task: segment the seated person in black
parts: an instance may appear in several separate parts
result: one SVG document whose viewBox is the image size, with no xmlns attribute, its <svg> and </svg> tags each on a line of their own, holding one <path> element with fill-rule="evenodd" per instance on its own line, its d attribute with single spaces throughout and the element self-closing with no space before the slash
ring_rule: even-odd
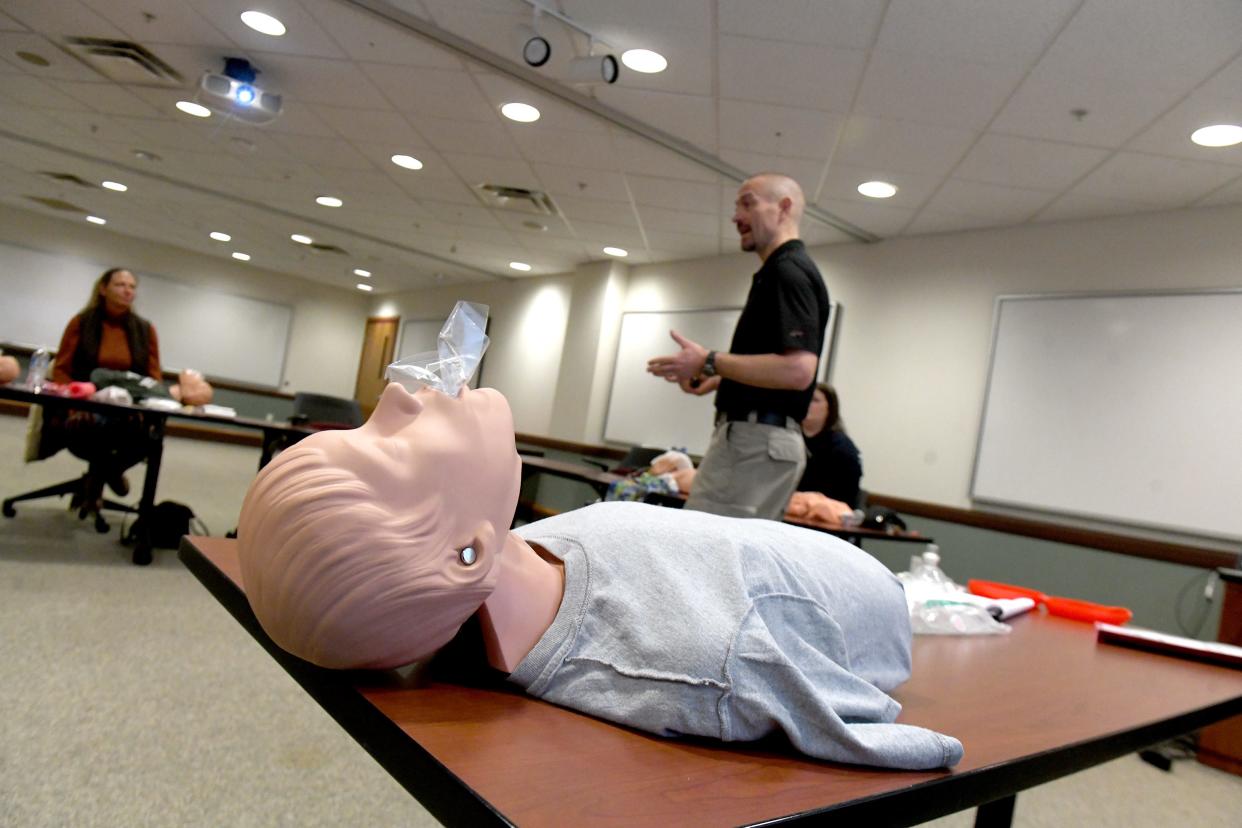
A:
<svg viewBox="0 0 1242 828">
<path fill-rule="evenodd" d="M 860 452 L 845 432 L 836 391 L 825 383 L 818 383 L 802 426 L 808 454 L 806 469 L 797 487 L 798 491 L 818 491 L 831 498 L 855 507 L 862 506 L 859 502 L 862 471 Z"/>
</svg>

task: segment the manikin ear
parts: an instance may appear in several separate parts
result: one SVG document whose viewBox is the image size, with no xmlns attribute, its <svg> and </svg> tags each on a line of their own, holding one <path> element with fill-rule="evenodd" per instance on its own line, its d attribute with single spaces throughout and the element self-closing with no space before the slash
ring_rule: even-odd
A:
<svg viewBox="0 0 1242 828">
<path fill-rule="evenodd" d="M 500 545 L 504 543 L 504 537 L 498 537 L 491 523 L 483 521 L 479 523 L 472 535 L 470 541 L 450 551 L 451 555 L 447 562 L 449 580 L 457 586 L 477 586 L 485 584 L 494 587 L 494 578 L 498 573 L 497 564 Z"/>
</svg>

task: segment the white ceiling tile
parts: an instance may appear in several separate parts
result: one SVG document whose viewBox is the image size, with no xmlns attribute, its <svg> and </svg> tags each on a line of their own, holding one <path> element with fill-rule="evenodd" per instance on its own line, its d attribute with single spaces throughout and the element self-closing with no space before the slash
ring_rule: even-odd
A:
<svg viewBox="0 0 1242 828">
<path fill-rule="evenodd" d="M 716 34 L 707 26 L 697 26 L 693 28 L 653 27 L 635 17 L 626 25 L 608 25 L 600 28 L 598 34 L 615 49 L 617 57 L 629 48 L 647 48 L 662 55 L 668 60 L 668 66 L 663 72 L 651 74 L 639 73 L 621 65 L 617 85 L 626 88 L 650 89 L 666 92 L 695 95 L 712 95 L 715 61 L 713 55 Z"/>
<path fill-rule="evenodd" d="M 645 247 L 642 234 L 637 228 L 619 224 L 574 221 L 572 224 L 577 237 L 581 240 L 599 245 L 615 245 L 630 250 L 639 249 Z"/>
<path fill-rule="evenodd" d="M 59 36 L 70 35 L 86 35 L 96 37 L 124 37 L 125 33 L 87 6 L 77 0 L 60 0 L 54 3 L 43 0 L 5 0 L 4 7 L 5 13 L 31 29 Z"/>
<path fill-rule="evenodd" d="M 822 111 L 722 99 L 720 103 L 720 126 L 719 141 L 721 146 L 774 155 L 826 159 L 835 145 L 845 116 Z"/>
<path fill-rule="evenodd" d="M 662 207 L 671 209 L 704 212 L 714 211 L 717 207 L 719 196 L 719 185 L 672 180 L 631 174 L 626 176 L 635 203 L 639 205 Z"/>
<path fill-rule="evenodd" d="M 801 237 L 808 246 L 812 246 L 854 242 L 852 237 L 833 227 L 815 222 L 804 221 L 801 231 Z"/>
<path fill-rule="evenodd" d="M 647 231 L 647 237 L 652 248 L 685 256 L 705 256 L 716 255 L 719 249 L 717 238 L 699 235 L 659 231 Z"/>
<path fill-rule="evenodd" d="M 465 71 L 419 68 L 367 63 L 359 66 L 390 103 L 400 111 L 417 113 L 423 117 L 490 122 L 494 123 L 499 116 L 481 92 L 470 73 Z"/>
<path fill-rule="evenodd" d="M 615 224 L 636 228 L 637 222 L 634 211 L 630 204 L 624 202 L 582 198 L 566 195 L 560 195 L 555 198 L 555 202 L 571 223 L 575 224 L 580 221 L 604 224 Z"/>
<path fill-rule="evenodd" d="M 0 99 L 6 103 L 45 110 L 59 110 L 83 112 L 90 112 L 91 108 L 76 98 L 60 90 L 60 81 L 46 82 L 30 76 L 6 76 L 3 86 L 0 86 Z"/>
<path fill-rule="evenodd" d="M 204 16 L 234 43 L 257 57 L 261 54 L 277 54 L 294 56 L 342 59 L 347 56 L 329 34 L 308 12 L 298 0 L 264 0 L 263 10 L 279 19 L 286 27 L 286 34 L 276 37 L 261 34 L 245 25 L 240 18 L 241 13 L 254 7 L 254 0 L 213 0 Z"/>
<path fill-rule="evenodd" d="M 986 65 L 964 61 L 912 56 L 878 50 L 873 53 L 860 89 L 854 113 L 889 119 L 912 121 L 961 129 L 978 130 L 984 128 L 1002 106 L 1024 75 L 1024 67 L 1012 65 Z"/>
<path fill-rule="evenodd" d="M 479 200 L 468 186 L 454 179 L 429 177 L 417 179 L 399 180 L 398 184 L 406 192 L 417 199 L 472 206 L 479 206 Z M 443 209 L 452 209 L 439 206 L 424 205 L 434 214 Z"/>
<path fill-rule="evenodd" d="M 588 133 L 552 132 L 540 129 L 537 124 L 514 124 L 506 129 L 523 156 L 530 161 L 563 164 L 601 169 L 614 169 L 616 158 L 608 134 Z"/>
<path fill-rule="evenodd" d="M 1166 155 L 1209 162 L 1242 165 L 1242 144 L 1229 147 L 1203 147 L 1190 141 L 1191 133 L 1200 127 L 1226 123 L 1237 124 L 1242 123 L 1242 90 L 1238 90 L 1238 98 L 1233 99 L 1217 94 L 1208 94 L 1198 90 L 1169 111 L 1126 145 L 1126 149 L 1154 154 Z"/>
<path fill-rule="evenodd" d="M 701 28 L 710 18 L 713 3 L 709 0 L 680 0 L 676 3 L 669 3 L 665 0 L 627 0 L 623 4 L 612 0 L 567 0 L 564 4 L 566 12 L 593 32 L 595 27 L 613 24 L 624 25 L 639 21 L 660 21 L 660 25 L 686 29 Z"/>
<path fill-rule="evenodd" d="M 521 153 L 509 132 L 495 119 L 484 121 L 453 120 L 422 117 L 413 117 L 413 121 L 417 131 L 439 152 L 451 152 L 517 159 L 521 157 Z"/>
<path fill-rule="evenodd" d="M 350 140 L 380 142 L 388 142 L 398 146 L 407 142 L 416 134 L 405 116 L 390 109 L 366 109 L 316 105 L 309 105 L 312 110 L 340 136 Z"/>
<path fill-rule="evenodd" d="M 770 0 L 758 4 L 750 0 L 718 0 L 719 29 L 725 33 L 843 48 L 864 49 L 872 46 L 886 5 L 868 0 Z"/>
<path fill-rule="evenodd" d="M 540 129 L 604 133 L 607 128 L 605 123 L 596 116 L 510 78 L 489 72 L 474 73 L 473 77 L 494 110 L 498 111 L 505 103 L 520 102 L 536 107 L 541 114 L 537 124 Z"/>
<path fill-rule="evenodd" d="M 920 211 L 917 215 L 903 230 L 900 235 L 907 236 L 960 231 L 1006 226 L 1014 223 L 998 217 L 976 216 L 944 210 L 925 209 Z"/>
<path fill-rule="evenodd" d="M 866 60 L 866 52 L 860 49 L 842 49 L 726 35 L 719 38 L 719 94 L 723 97 L 847 113 Z"/>
<path fill-rule="evenodd" d="M 447 69 L 463 69 L 463 62 L 454 53 L 422 37 L 414 35 L 397 24 L 376 17 L 364 11 L 333 0 L 316 0 L 309 2 L 304 2 L 309 12 L 352 60 L 365 63 L 381 63 Z"/>
<path fill-rule="evenodd" d="M 1042 62 L 1057 66 L 1063 74 L 1073 77 L 1106 77 L 1118 79 L 1136 88 L 1169 87 L 1187 90 L 1202 81 L 1227 59 L 1235 54 L 1242 39 L 1242 5 L 1232 0 L 1180 0 L 1174 3 L 1133 2 L 1129 0 L 1088 0 L 1049 49 Z"/>
<path fill-rule="evenodd" d="M 869 203 L 840 199 L 827 199 L 820 202 L 821 206 L 832 214 L 876 235 L 882 237 L 893 236 L 900 232 L 915 214 L 915 210 L 877 202 Z"/>
<path fill-rule="evenodd" d="M 1196 206 L 1213 206 L 1232 205 L 1242 203 L 1242 177 L 1212 192 L 1205 197 L 1196 202 Z"/>
<path fill-rule="evenodd" d="M 1117 148 L 1179 99 L 1184 90 L 1166 85 L 1141 85 L 1117 82 L 1105 77 L 1078 74 L 1046 59 L 1040 63 L 1025 80 L 988 129 L 995 132 L 1049 140 L 1111 148 Z M 1080 117 L 1074 114 L 1077 109 L 1086 112 Z"/>
<path fill-rule="evenodd" d="M 264 68 L 257 84 L 262 88 L 286 96 L 285 105 L 293 103 L 320 104 L 367 109 L 385 108 L 389 103 L 358 65 L 345 60 L 287 55 L 266 55 L 261 62 L 254 63 Z"/>
<path fill-rule="evenodd" d="M 211 16 L 210 6 L 201 7 L 204 15 L 195 10 L 194 4 L 183 0 L 84 0 L 85 4 L 125 33 L 127 37 L 150 48 L 152 44 L 177 43 L 209 44 L 222 47 L 231 45 L 229 39 L 206 18 Z"/>
<path fill-rule="evenodd" d="M 814 194 L 820 183 L 825 164 L 823 160 L 787 157 L 723 148 L 720 155 L 723 160 L 739 168 L 748 176 L 763 172 L 778 172 L 793 178 L 799 184 L 808 200 L 814 201 Z M 725 187 L 723 196 L 731 212 L 737 188 L 738 182 Z"/>
<path fill-rule="evenodd" d="M 947 180 L 924 206 L 928 210 L 960 213 L 983 218 L 991 218 L 1007 223 L 1019 223 L 1029 218 L 1056 197 L 1048 191 L 1024 189 L 955 179 Z"/>
<path fill-rule="evenodd" d="M 640 138 L 615 128 L 612 132 L 613 144 L 616 150 L 619 167 L 624 172 L 635 172 L 660 177 L 702 182 L 713 182 L 719 177 L 717 173 L 645 138 Z"/>
<path fill-rule="evenodd" d="M 997 2 L 993 0 L 939 0 L 929 3 L 918 0 L 891 0 L 876 46 L 880 49 L 937 58 L 947 58 L 989 64 L 1013 64 L 1028 67 L 1038 58 L 1067 19 L 1081 4 L 1081 0 L 1046 0 L 1037 4 Z"/>
<path fill-rule="evenodd" d="M 1032 189 L 1060 190 L 1070 186 L 1111 154 L 1108 150 L 994 134 L 985 134 L 953 172 L 954 177 L 965 180 Z"/>
<path fill-rule="evenodd" d="M 714 150 L 717 144 L 715 101 L 710 97 L 625 88 L 609 87 L 596 93 L 601 101 L 618 110 L 703 149 Z"/>
<path fill-rule="evenodd" d="M 514 239 L 523 244 L 537 246 L 555 241 L 575 241 L 574 236 L 566 222 L 560 215 L 539 215 L 513 211 L 496 210 L 494 214 L 498 221 L 509 230 Z M 547 229 L 539 231 L 539 225 Z"/>
<path fill-rule="evenodd" d="M 1155 209 L 1150 206 L 1137 203 L 1097 197 L 1075 192 L 1071 192 L 1060 197 L 1040 211 L 1031 221 L 1039 223 L 1056 221 L 1079 220 L 1102 217 L 1124 215 Z"/>
<path fill-rule="evenodd" d="M 537 177 L 529 165 L 523 162 L 486 156 L 445 153 L 443 157 L 448 166 L 460 176 L 463 180 L 472 185 L 486 183 L 509 187 L 514 187 L 537 190 L 540 185 Z"/>
<path fill-rule="evenodd" d="M 943 176 L 960 160 L 977 136 L 975 131 L 912 122 L 853 115 L 847 121 L 833 159 L 844 164 L 919 173 L 935 176 Z"/>
<path fill-rule="evenodd" d="M 714 239 L 719 236 L 719 213 L 695 212 L 684 210 L 675 210 L 644 205 L 638 205 L 639 218 L 648 236 L 657 231 L 692 235 L 710 236 Z M 653 243 L 653 246 L 661 246 Z"/>
<path fill-rule="evenodd" d="M 1085 195 L 1173 208 L 1187 205 L 1237 177 L 1240 170 L 1233 166 L 1127 152 L 1122 152 L 1113 156 L 1074 188 L 1072 192 Z"/>
<path fill-rule="evenodd" d="M 105 82 L 95 83 L 62 82 L 56 83 L 59 90 L 77 99 L 94 111 L 108 114 L 156 117 L 164 113 L 118 84 Z"/>
<path fill-rule="evenodd" d="M 339 138 L 322 138 L 313 136 L 286 135 L 275 137 L 275 141 L 281 146 L 294 158 L 316 166 L 327 166 L 359 170 L 368 170 L 373 168 L 371 162 L 346 141 Z"/>
<path fill-rule="evenodd" d="M 882 203 L 886 206 L 917 210 L 933 192 L 943 178 L 903 172 L 893 172 L 866 167 L 858 167 L 835 163 L 829 168 L 823 189 L 817 202 L 822 204 L 832 199 L 869 204 Z M 899 191 L 889 199 L 878 200 L 861 195 L 856 191 L 859 184 L 873 180 L 883 180 L 896 186 Z"/>
<path fill-rule="evenodd" d="M 28 32 L 0 32 L 0 57 L 6 65 L 44 81 L 63 80 L 85 82 L 101 81 L 101 76 L 82 62 L 72 57 L 41 35 Z M 25 62 L 15 55 L 19 52 L 28 52 L 39 56 L 48 62 L 49 66 L 39 67 Z"/>
</svg>

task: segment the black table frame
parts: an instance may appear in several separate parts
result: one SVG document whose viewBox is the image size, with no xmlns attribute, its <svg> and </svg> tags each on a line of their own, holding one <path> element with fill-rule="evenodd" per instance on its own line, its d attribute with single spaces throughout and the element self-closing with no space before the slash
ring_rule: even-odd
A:
<svg viewBox="0 0 1242 828">
<path fill-rule="evenodd" d="M 240 426 L 262 431 L 261 453 L 258 468 L 262 469 L 278 450 L 309 436 L 313 430 L 258 419 L 213 416 L 189 411 L 171 411 L 149 408 L 138 405 L 125 405 L 39 393 L 13 385 L 0 387 L 0 398 L 65 411 L 78 410 L 107 415 L 136 415 L 141 418 L 146 444 L 146 473 L 137 511 L 138 515 L 130 539 L 133 543 L 132 562 L 143 567 L 153 560 L 153 548 L 150 537 L 150 520 L 142 520 L 154 508 L 167 422 L 170 417 L 205 423 Z M 6 513 L 11 506 L 5 501 Z"/>
</svg>

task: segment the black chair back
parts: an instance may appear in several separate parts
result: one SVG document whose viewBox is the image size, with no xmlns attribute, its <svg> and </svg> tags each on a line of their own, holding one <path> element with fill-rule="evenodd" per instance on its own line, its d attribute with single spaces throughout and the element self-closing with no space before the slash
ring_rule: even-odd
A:
<svg viewBox="0 0 1242 828">
<path fill-rule="evenodd" d="M 311 427 L 320 429 L 341 428 L 355 428 L 361 425 L 363 421 L 360 404 L 356 400 L 306 392 L 297 392 L 294 397 L 292 420 L 304 422 Z"/>
</svg>

